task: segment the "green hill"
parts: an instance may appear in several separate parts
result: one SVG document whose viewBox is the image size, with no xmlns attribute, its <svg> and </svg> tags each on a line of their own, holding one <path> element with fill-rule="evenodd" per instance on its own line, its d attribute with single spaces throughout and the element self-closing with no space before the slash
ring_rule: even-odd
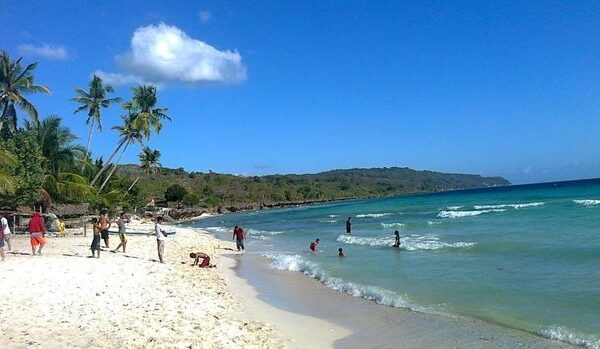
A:
<svg viewBox="0 0 600 349">
<path fill-rule="evenodd" d="M 189 173 L 182 169 L 173 169 L 163 168 L 161 172 L 155 175 L 143 173 L 137 165 L 121 165 L 118 170 L 120 176 L 133 179 L 141 177 L 137 184 L 140 196 L 147 200 L 153 198 L 163 201 L 166 189 L 173 184 L 178 184 L 185 188 L 189 195 L 183 200 L 189 205 L 197 204 L 208 209 L 223 207 L 230 210 L 277 206 L 333 200 L 355 198 L 379 197 L 418 193 L 422 193 L 510 185 L 509 181 L 501 177 L 484 177 L 477 175 L 443 173 L 431 171 L 419 171 L 407 168 L 380 168 L 335 170 L 313 174 L 300 174 L 253 176 L 239 176 L 227 174 L 193 172 Z"/>
</svg>

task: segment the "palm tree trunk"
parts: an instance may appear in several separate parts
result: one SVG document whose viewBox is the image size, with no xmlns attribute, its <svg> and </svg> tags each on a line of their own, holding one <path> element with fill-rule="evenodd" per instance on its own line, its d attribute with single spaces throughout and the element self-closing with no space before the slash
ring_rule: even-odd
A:
<svg viewBox="0 0 600 349">
<path fill-rule="evenodd" d="M 0 118 L 0 133 L 2 130 L 3 124 L 7 115 L 8 115 L 8 106 L 9 102 L 8 97 L 4 102 L 4 106 L 3 108 L 2 115 Z"/>
<path fill-rule="evenodd" d="M 137 177 L 127 190 L 127 192 L 131 190 L 139 180 L 140 178 L 141 177 Z"/>
<path fill-rule="evenodd" d="M 113 168 L 106 178 L 102 184 L 99 189 L 99 191 L 103 191 L 102 190 L 108 182 L 116 170 L 118 165 L 120 162 L 122 157 L 126 151 L 130 143 L 128 142 L 127 142 L 117 161 L 115 163 Z"/>
<path fill-rule="evenodd" d="M 91 143 L 91 139 L 93 130 L 93 127 L 95 122 L 95 118 L 92 118 L 92 122 L 89 129 L 85 155 L 85 160 L 87 161 L 89 157 L 89 151 Z M 84 164 L 83 162 L 81 171 L 83 174 L 83 172 L 85 168 L 85 163 Z"/>
<path fill-rule="evenodd" d="M 118 144 L 116 148 L 111 155 L 107 161 L 104 165 L 96 175 L 90 184 L 92 186 L 97 182 L 100 177 L 106 170 L 110 165 L 113 158 L 123 145 L 125 143 L 126 139 L 122 139 Z"/>
</svg>

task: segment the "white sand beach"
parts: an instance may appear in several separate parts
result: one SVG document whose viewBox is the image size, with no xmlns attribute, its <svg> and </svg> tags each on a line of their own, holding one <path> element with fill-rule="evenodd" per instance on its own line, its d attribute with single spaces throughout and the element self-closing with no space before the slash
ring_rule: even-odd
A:
<svg viewBox="0 0 600 349">
<path fill-rule="evenodd" d="M 153 236 L 129 235 L 127 254 L 102 251 L 100 259 L 89 258 L 91 236 L 49 237 L 42 256 L 32 256 L 27 235 L 14 236 L 12 252 L 7 253 L 7 262 L 0 264 L 0 283 L 3 295 L 0 299 L 0 347 L 5 348 L 92 348 L 275 348 L 285 346 L 282 338 L 271 326 L 252 320 L 244 314 L 239 298 L 230 290 L 222 276 L 224 269 L 219 264 L 219 250 L 233 245 L 216 240 L 205 234 L 188 229 L 168 227 L 167 230 L 177 229 L 177 235 L 168 238 L 166 248 L 166 265 L 156 262 L 156 242 Z M 210 261 L 219 267 L 211 269 L 192 267 L 189 255 L 193 251 L 201 251 L 214 256 Z M 136 223 L 134 228 L 149 231 L 153 226 Z M 118 237 L 111 234 L 111 248 L 117 247 Z"/>
</svg>

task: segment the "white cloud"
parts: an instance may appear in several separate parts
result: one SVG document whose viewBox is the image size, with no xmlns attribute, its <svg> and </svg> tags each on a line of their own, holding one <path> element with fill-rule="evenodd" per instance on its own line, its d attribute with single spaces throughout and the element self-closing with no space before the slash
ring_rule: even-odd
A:
<svg viewBox="0 0 600 349">
<path fill-rule="evenodd" d="M 209 23 L 212 18 L 212 14 L 209 10 L 198 11 L 198 16 L 203 23 Z"/>
<path fill-rule="evenodd" d="M 240 55 L 237 51 L 221 51 L 202 41 L 192 38 L 175 26 L 160 23 L 136 29 L 130 43 L 131 47 L 130 51 L 115 57 L 116 61 L 122 72 L 118 74 L 112 73 L 102 73 L 113 79 L 113 84 L 143 81 L 159 84 L 172 83 L 186 83 L 190 84 L 209 83 L 238 82 L 246 80 L 246 71 Z"/>
<path fill-rule="evenodd" d="M 96 70 L 93 74 L 103 79 L 105 83 L 112 85 L 122 85 L 139 84 L 143 84 L 148 83 L 139 77 L 134 75 L 130 75 L 115 73 L 105 72 L 100 70 Z"/>
<path fill-rule="evenodd" d="M 61 46 L 56 46 L 45 44 L 38 46 L 33 45 L 29 44 L 22 44 L 17 47 L 19 54 L 25 56 L 37 56 L 49 59 L 50 60 L 66 60 L 69 56 L 68 50 Z"/>
</svg>

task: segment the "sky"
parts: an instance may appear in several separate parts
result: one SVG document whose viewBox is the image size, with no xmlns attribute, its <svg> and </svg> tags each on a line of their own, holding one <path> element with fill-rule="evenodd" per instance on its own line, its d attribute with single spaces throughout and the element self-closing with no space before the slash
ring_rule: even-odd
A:
<svg viewBox="0 0 600 349">
<path fill-rule="evenodd" d="M 30 95 L 41 116 L 59 115 L 84 145 L 87 137 L 86 114 L 73 114 L 76 105 L 70 101 L 76 87 L 86 88 L 93 73 L 114 85 L 116 95 L 129 100 L 132 85 L 157 84 L 159 106 L 167 108 L 172 120 L 146 144 L 161 151 L 162 166 L 245 175 L 284 173 L 308 173 L 340 168 L 399 166 L 440 171 L 504 176 L 514 183 L 522 183 L 600 177 L 600 2 L 588 1 L 232 1 L 62 1 L 0 0 L 0 49 L 27 62 L 38 62 L 35 82 L 51 87 L 52 95 Z M 120 123 L 123 110 L 117 106 L 103 110 L 103 130 L 92 135 L 93 156 L 108 156 L 117 143 L 117 134 L 109 128 Z M 126 163 L 137 163 L 138 145 L 123 156 Z"/>
</svg>

